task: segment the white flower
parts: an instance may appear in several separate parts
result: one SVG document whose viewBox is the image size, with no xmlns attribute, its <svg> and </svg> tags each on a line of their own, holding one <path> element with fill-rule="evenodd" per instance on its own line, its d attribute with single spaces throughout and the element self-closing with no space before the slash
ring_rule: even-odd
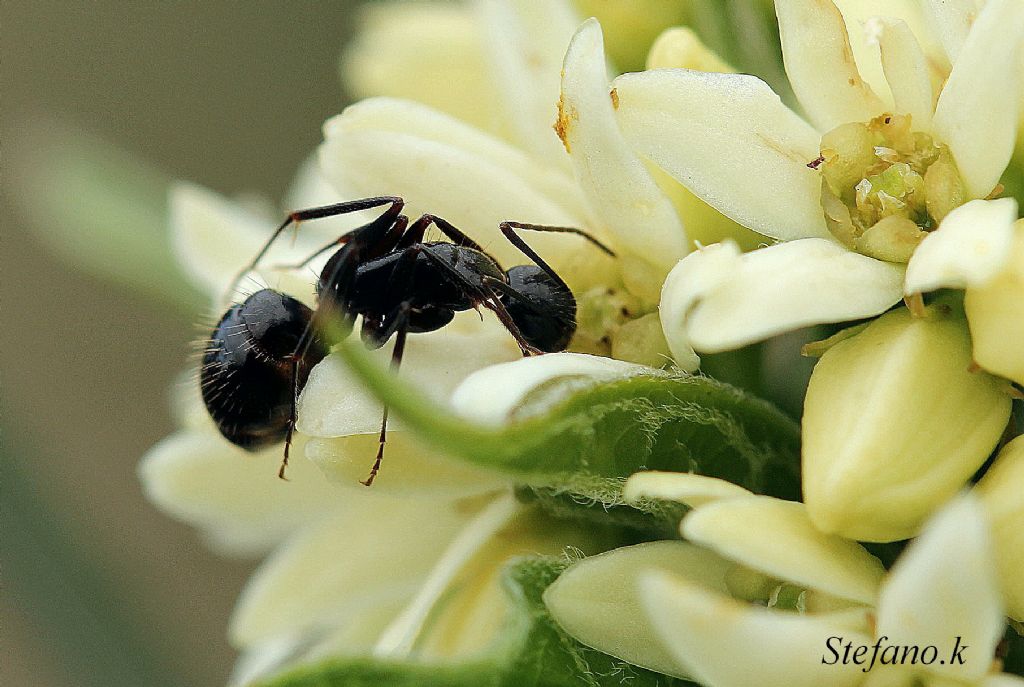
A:
<svg viewBox="0 0 1024 687">
<path fill-rule="evenodd" d="M 660 316 L 669 347 L 678 356 L 691 357 L 691 351 L 724 352 L 811 324 L 848 321 L 880 315 L 904 298 L 920 305 L 921 293 L 943 288 L 965 289 L 975 311 L 958 324 L 964 336 L 921 343 L 918 354 L 879 344 L 847 360 L 863 379 L 877 372 L 878 385 L 894 391 L 879 408 L 871 404 L 879 399 L 853 375 L 834 385 L 818 379 L 837 366 L 816 368 L 804 411 L 804 494 L 817 526 L 848 537 L 891 540 L 912 535 L 923 520 L 957 490 L 997 444 L 1010 404 L 997 398 L 996 381 L 984 372 L 948 375 L 945 383 L 963 385 L 940 396 L 944 410 L 974 418 L 972 388 L 994 402 L 984 422 L 972 427 L 971 450 L 963 454 L 959 442 L 920 443 L 935 448 L 929 465 L 957 463 L 956 479 L 921 494 L 924 481 L 909 474 L 918 464 L 899 451 L 904 423 L 917 416 L 913 376 L 931 364 L 919 356 L 957 351 L 945 361 L 970 366 L 959 338 L 967 339 L 967 323 L 977 332 L 975 358 L 987 371 L 1009 375 L 1024 366 L 1024 347 L 1006 344 L 1024 312 L 1013 258 L 1013 224 L 1019 211 L 1014 198 L 988 200 L 1013 152 L 1020 96 L 1017 79 L 1024 44 L 1024 5 L 1013 0 L 989 0 L 976 17 L 956 17 L 956 3 L 931 3 L 938 36 L 927 33 L 919 13 L 903 3 L 885 7 L 902 19 L 871 17 L 872 4 L 828 0 L 776 0 L 787 73 L 810 123 L 788 109 L 761 80 L 741 75 L 662 70 L 620 76 L 615 82 L 618 124 L 632 147 L 724 213 L 767 237 L 784 242 L 743 254 L 731 243 L 712 245 L 688 255 L 671 271 L 662 289 Z M 888 461 L 902 468 L 891 472 L 891 484 L 868 478 Z M 881 495 L 908 490 L 916 495 L 876 509 Z M 945 80 L 939 91 L 932 72 L 938 68 Z"/>
<path fill-rule="evenodd" d="M 702 476 L 667 473 L 642 473 L 630 478 L 627 496 L 681 500 L 695 509 L 682 520 L 682 535 L 690 542 L 660 542 L 621 549 L 582 561 L 562 576 L 544 597 L 550 609 L 563 627 L 583 642 L 624 659 L 715 687 L 883 684 L 968 685 L 1023 684 L 1019 679 L 1000 674 L 992 657 L 1005 625 L 988 524 L 976 499 L 966 497 L 951 504 L 935 518 L 886 575 L 880 563 L 855 542 L 816 531 L 801 504 L 756 495 Z M 959 636 L 965 663 L 893 666 L 869 661 L 873 645 L 934 645 L 944 652 L 952 651 Z M 841 660 L 845 644 L 869 647 L 857 662 Z"/>
<path fill-rule="evenodd" d="M 686 357 L 690 346 L 710 352 L 732 349 L 809 323 L 833 322 L 877 315 L 934 279 L 942 270 L 926 258 L 932 249 L 910 259 L 911 282 L 904 283 L 902 265 L 873 258 L 901 237 L 897 226 L 878 230 L 844 258 L 822 212 L 822 172 L 810 168 L 823 148 L 822 134 L 890 113 L 910 113 L 912 130 L 925 132 L 952 151 L 966 198 L 984 198 L 993 190 L 1012 153 L 1017 125 L 1019 53 L 1024 33 L 1024 6 L 1014 0 L 990 0 L 961 40 L 947 46 L 952 67 L 936 101 L 930 70 L 938 58 L 924 51 L 909 26 L 922 23 L 904 12 L 904 18 L 866 21 L 870 41 L 847 34 L 860 28 L 850 7 L 847 22 L 830 1 L 778 0 L 777 5 L 787 73 L 811 124 L 794 113 L 761 81 L 751 76 L 662 69 L 616 78 L 617 120 L 630 145 L 720 211 L 744 225 L 781 243 L 728 262 L 701 250 L 686 257 L 676 269 L 703 275 L 693 279 L 671 277 L 662 295 L 663 326 L 671 348 Z M 969 204 L 927 237 L 926 245 L 956 240 L 956 224 L 977 225 L 988 235 L 1004 236 L 1017 211 L 1013 200 L 1000 200 L 991 211 L 985 203 Z M 979 259 L 976 251 L 959 250 L 960 271 L 969 270 L 980 280 L 993 277 L 1009 257 L 1006 240 L 986 240 L 987 257 Z M 941 25 L 955 25 L 950 4 L 930 4 Z M 937 172 L 931 183 L 952 192 Z M 734 283 L 748 283 L 741 296 Z M 934 52 L 935 39 L 923 41 Z M 874 76 L 869 84 L 861 72 Z M 916 35 L 932 38 L 919 28 Z"/>
<path fill-rule="evenodd" d="M 587 314 L 625 294 L 637 302 L 624 307 L 630 319 L 652 312 L 666 272 L 690 249 L 680 207 L 704 228 L 702 240 L 718 240 L 735 227 L 696 201 L 678 197 L 674 183 L 663 180 L 627 145 L 615 117 L 614 93 L 610 93 L 601 27 L 589 20 L 573 36 L 574 20 L 561 2 L 537 4 L 481 2 L 476 17 L 493 53 L 480 59 L 496 68 L 494 81 L 501 89 L 505 123 L 482 131 L 450 115 L 466 108 L 447 108 L 444 112 L 400 98 L 374 98 L 358 103 L 327 123 L 319 161 L 326 177 L 347 195 L 397 194 L 407 199 L 409 212 L 430 212 L 445 217 L 479 241 L 503 263 L 515 264 L 525 259 L 497 233 L 498 222 L 508 219 L 581 228 L 611 245 L 619 256 L 613 262 L 574 236 L 529 234 L 530 243 L 565 277 L 579 298 L 581 331 L 592 318 Z M 580 348 L 610 352 L 592 344 L 609 335 L 612 347 L 619 322 L 610 331 L 582 332 Z M 676 356 L 679 367 L 694 370 L 697 358 L 692 354 Z M 553 54 L 562 68 L 561 83 L 551 82 Z M 693 59 L 704 59 L 709 53 L 701 47 Z M 620 294 L 609 299 L 608 287 Z M 587 297 L 592 288 L 598 297 Z"/>
</svg>

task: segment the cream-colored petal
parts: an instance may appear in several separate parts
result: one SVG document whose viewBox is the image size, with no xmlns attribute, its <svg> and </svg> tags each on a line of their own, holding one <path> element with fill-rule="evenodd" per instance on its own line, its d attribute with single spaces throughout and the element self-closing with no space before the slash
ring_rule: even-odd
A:
<svg viewBox="0 0 1024 687">
<path fill-rule="evenodd" d="M 358 197 L 351 189 L 341 189 L 328 181 L 320 168 L 318 158 L 314 151 L 300 166 L 284 196 L 281 215 L 282 219 L 285 212 L 337 203 Z M 325 245 L 327 241 L 371 221 L 381 213 L 382 208 L 378 208 L 334 217 L 319 218 L 302 224 L 301 237 L 303 241 L 314 243 L 316 248 Z M 284 238 L 283 242 L 290 242 L 290 238 Z"/>
<path fill-rule="evenodd" d="M 710 352 L 729 350 L 791 330 L 814 324 L 845 321 L 880 314 L 902 298 L 903 267 L 848 251 L 835 242 L 821 239 L 804 239 L 768 247 L 744 254 L 733 260 L 721 260 L 707 248 L 685 257 L 668 277 L 661 304 L 663 323 L 670 346 L 680 327 L 695 350 Z M 666 310 L 671 314 L 683 314 L 685 319 L 664 316 Z"/>
<path fill-rule="evenodd" d="M 752 492 L 725 480 L 696 474 L 653 471 L 636 473 L 628 478 L 623 490 L 623 498 L 628 502 L 635 502 L 641 499 L 654 499 L 675 501 L 694 508 L 720 500 L 752 495 Z"/>
<path fill-rule="evenodd" d="M 689 333 L 689 318 L 693 309 L 705 298 L 725 286 L 728 281 L 741 267 L 740 249 L 733 241 L 703 247 L 680 262 L 669 274 L 663 285 L 659 313 L 662 329 L 677 366 L 686 371 L 693 371 L 698 368 L 700 360 L 693 348 Z"/>
<path fill-rule="evenodd" d="M 999 570 L 1001 584 L 1009 615 L 1020 621 L 1024 621 L 1024 532 L 1024 499 L 1021 494 L 1024 483 L 1024 437 L 1018 437 L 1002 448 L 995 462 L 978 484 L 977 490 L 990 520 L 996 559 Z"/>
<path fill-rule="evenodd" d="M 584 644 L 636 665 L 667 674 L 683 677 L 693 676 L 662 644 L 642 604 L 639 580 L 642 574 L 652 570 L 685 575 L 689 581 L 723 594 L 727 593 L 726 576 L 735 565 L 708 550 L 682 542 L 658 541 L 620 548 L 581 560 L 566 570 L 544 593 L 544 600 L 553 618 L 569 634 Z"/>
<path fill-rule="evenodd" d="M 441 453 L 424 445 L 406 432 L 394 430 L 389 424 L 386 449 L 381 469 L 373 484 L 373 492 L 402 498 L 453 499 L 493 491 L 508 486 L 508 476 L 461 461 L 448 458 Z M 322 470 L 325 476 L 339 486 L 359 491 L 367 489 L 359 482 L 366 479 L 378 448 L 378 437 L 375 433 L 326 438 L 311 438 L 306 442 L 305 456 Z M 381 410 L 377 407 L 379 425 Z"/>
<path fill-rule="evenodd" d="M 1019 116 L 1020 52 L 1024 43 L 1024 4 L 1017 0 L 988 0 L 963 45 L 937 103 L 933 129 L 939 139 L 950 147 L 970 197 L 985 198 L 997 184 L 1013 153 Z"/>
<path fill-rule="evenodd" d="M 296 438 L 287 483 L 276 477 L 284 448 L 279 445 L 255 454 L 239 449 L 212 431 L 188 430 L 171 435 L 152 448 L 143 458 L 138 468 L 143 487 L 148 498 L 167 513 L 199 528 L 216 549 L 231 554 L 252 554 L 261 552 L 278 543 L 299 528 L 329 515 L 340 507 L 344 494 L 325 482 L 314 466 L 302 458 L 302 438 Z"/>
<path fill-rule="evenodd" d="M 177 428 L 192 430 L 203 430 L 216 433 L 216 426 L 205 406 L 202 398 L 201 387 L 196 377 L 196 369 L 190 368 L 180 372 L 173 381 L 168 391 L 169 403 L 172 417 Z"/>
<path fill-rule="evenodd" d="M 458 515 L 442 501 L 428 508 L 419 500 L 394 499 L 368 493 L 360 496 L 348 493 L 342 513 L 312 526 L 291 540 L 264 563 L 248 583 L 239 600 L 230 623 L 231 642 L 238 647 L 246 647 L 283 634 L 298 633 L 335 626 L 342 621 L 350 608 L 358 608 L 365 596 L 385 592 L 403 593 L 411 599 L 433 565 L 464 522 L 464 517 Z"/>
<path fill-rule="evenodd" d="M 300 653 L 306 641 L 305 637 L 294 635 L 282 635 L 261 643 L 242 652 L 232 670 L 227 687 L 246 687 L 283 670 L 295 656 Z"/>
<path fill-rule="evenodd" d="M 985 676 L 979 683 L 979 687 L 1024 687 L 1024 677 L 1004 673 Z"/>
<path fill-rule="evenodd" d="M 363 196 L 400 195 L 407 201 L 407 214 L 431 213 L 442 216 L 479 242 L 506 267 L 531 262 L 499 233 L 499 223 L 506 220 L 576 227 L 602 238 L 586 217 L 578 190 L 564 174 L 539 166 L 525 154 L 443 114 L 417 104 L 389 99 L 375 99 L 354 105 L 325 124 L 326 141 L 320 148 L 321 166 L 328 179 Z M 526 241 L 577 290 L 607 283 L 616 266 L 614 260 L 578 236 L 524 231 Z"/>
<path fill-rule="evenodd" d="M 914 35 L 905 22 L 887 18 L 872 18 L 866 26 L 870 40 L 878 45 L 882 67 L 892 95 L 896 112 L 910 114 L 916 130 L 929 131 L 934 105 L 933 94 L 927 59 Z"/>
<path fill-rule="evenodd" d="M 630 252 L 655 272 L 653 282 L 660 283 L 674 263 L 689 251 L 683 226 L 671 202 L 658 186 L 642 162 L 628 146 L 619 128 L 610 98 L 601 28 L 594 18 L 582 25 L 574 37 L 565 56 L 557 130 L 572 161 L 576 177 L 594 211 L 615 238 L 618 252 Z"/>
<path fill-rule="evenodd" d="M 223 298 L 231 281 L 242 267 L 257 253 L 272 230 L 274 220 L 254 214 L 239 204 L 204 188 L 192 184 L 178 183 L 171 188 L 169 199 L 171 242 L 180 263 L 192 280 L 216 300 Z"/>
<path fill-rule="evenodd" d="M 409 594 L 407 589 L 386 589 L 376 593 L 368 593 L 347 608 L 343 617 L 337 618 L 337 625 L 318 637 L 314 645 L 303 654 L 302 663 L 312 663 L 344 656 L 367 656 L 383 632 L 409 602 Z"/>
<path fill-rule="evenodd" d="M 926 0 L 923 4 L 934 31 L 943 47 L 947 64 L 954 64 L 978 14 L 978 0 Z"/>
<path fill-rule="evenodd" d="M 1004 612 L 1000 597 L 989 526 L 981 503 L 974 497 L 967 496 L 957 499 L 937 514 L 896 563 L 881 589 L 877 610 L 877 635 L 886 637 L 894 644 L 923 646 L 932 645 L 951 651 L 954 638 L 961 637 L 961 645 L 968 645 L 963 666 L 954 660 L 943 666 L 931 665 L 928 670 L 963 679 L 978 679 L 989 670 L 989 659 L 1002 636 L 1005 625 Z"/>
<path fill-rule="evenodd" d="M 681 532 L 686 539 L 710 548 L 724 556 L 782 580 L 789 581 L 842 598 L 872 604 L 885 571 L 880 562 L 855 542 L 835 535 L 824 534 L 813 526 L 803 504 L 762 496 L 749 496 L 718 501 L 697 508 L 682 519 Z"/>
<path fill-rule="evenodd" d="M 993 200 L 973 200 L 955 209 L 946 216 L 938 228 L 926 236 L 912 256 L 906 271 L 905 294 L 928 292 L 940 288 L 966 288 L 983 286 L 997 276 L 1011 257 L 1017 208 L 1017 203 L 1012 197 Z"/>
<path fill-rule="evenodd" d="M 974 360 L 986 370 L 1024 385 L 1024 348 L 1019 343 L 1024 340 L 1024 218 L 1015 222 L 1013 245 L 1008 262 L 997 276 L 982 286 L 968 289 L 965 298 L 965 306 L 972 337 Z"/>
<path fill-rule="evenodd" d="M 194 281 L 210 294 L 215 303 L 230 298 L 240 299 L 261 288 L 273 288 L 285 291 L 311 304 L 316 273 L 312 267 L 299 271 L 278 270 L 279 266 L 293 264 L 304 259 L 327 242 L 358 223 L 350 217 L 331 218 L 304 223 L 300 232 L 290 236 L 281 236 L 255 270 L 244 275 L 237 285 L 234 293 L 228 293 L 227 288 L 258 252 L 286 213 L 275 213 L 258 198 L 253 202 L 235 201 L 198 186 L 179 182 L 170 191 L 170 222 L 173 246 L 181 264 Z M 340 200 L 336 195 L 311 204 L 324 204 Z"/>
<path fill-rule="evenodd" d="M 847 122 L 867 121 L 886 110 L 884 104 L 861 77 L 856 65 L 843 16 L 831 0 L 775 0 L 785 67 L 795 94 L 812 121 L 820 131 L 825 132 Z"/>
<path fill-rule="evenodd" d="M 478 512 L 448 545 L 435 565 L 425 579 L 411 602 L 384 631 L 372 651 L 374 656 L 379 658 L 398 657 L 407 657 L 423 631 L 432 610 L 451 586 L 458 574 L 481 549 L 499 530 L 505 527 L 525 510 L 510 492 L 496 498 Z"/>
<path fill-rule="evenodd" d="M 572 379 L 588 382 L 611 380 L 642 374 L 661 374 L 655 369 L 614 359 L 584 354 L 563 352 L 530 357 L 488 367 L 469 375 L 454 392 L 451 399 L 454 409 L 467 418 L 480 423 L 498 425 L 505 423 L 514 416 L 518 406 L 530 392 L 545 383 L 559 379 Z M 544 399 L 555 404 L 558 398 Z"/>
<path fill-rule="evenodd" d="M 888 104 L 892 102 L 889 84 L 884 72 L 879 47 L 872 39 L 874 33 L 871 26 L 873 18 L 880 17 L 901 22 L 907 26 L 927 57 L 929 65 L 929 79 L 941 80 L 949 70 L 944 51 L 936 38 L 919 0 L 835 0 L 848 29 L 852 51 L 859 73 L 879 97 Z"/>
<path fill-rule="evenodd" d="M 557 199 L 572 213 L 581 216 L 585 214 L 584 203 L 570 172 L 555 169 L 538 161 L 522 150 L 484 131 L 469 125 L 440 110 L 416 102 L 397 98 L 377 97 L 364 100 L 347 107 L 342 114 L 329 119 L 324 126 L 325 138 L 329 140 L 338 135 L 351 135 L 358 131 L 385 132 L 403 134 L 452 146 L 475 157 L 485 159 L 523 179 L 542 193 Z M 329 182 L 345 193 L 352 190 L 339 182 L 351 178 L 357 185 L 361 183 L 358 166 L 352 171 L 337 169 L 339 162 L 325 159 L 325 153 L 320 152 L 321 165 Z"/>
<path fill-rule="evenodd" d="M 683 578 L 662 572 L 649 572 L 641 578 L 641 600 L 657 631 L 664 646 L 682 667 L 689 668 L 698 682 L 709 687 L 844 687 L 857 684 L 864 679 L 859 667 L 851 663 L 830 665 L 823 663 L 823 656 L 829 656 L 825 645 L 831 637 L 843 637 L 842 641 L 868 644 L 871 640 L 849 629 L 845 624 L 829 618 L 778 611 L 746 605 L 710 591 Z"/>
<path fill-rule="evenodd" d="M 674 207 L 626 142 L 618 126 L 608 94 L 608 83 L 601 27 L 594 18 L 587 20 L 569 44 L 562 70 L 562 88 L 557 129 L 572 162 L 572 166 L 594 212 L 615 236 L 618 250 L 633 253 L 650 263 L 663 279 L 673 264 L 687 253 L 686 234 Z"/>
<path fill-rule="evenodd" d="M 542 3 L 531 0 L 476 0 L 475 7 L 488 58 L 503 112 L 513 140 L 535 156 L 556 165 L 566 165 L 567 161 L 551 125 L 556 121 L 559 89 L 559 74 L 565 49 L 581 20 L 566 0 L 548 0 Z"/>
<path fill-rule="evenodd" d="M 518 346 L 491 313 L 485 311 L 483 322 L 473 310 L 459 314 L 453 322 L 439 331 L 411 335 L 408 340 L 400 373 L 403 380 L 439 402 L 445 402 L 451 393 L 470 373 L 485 367 L 522 357 Z M 362 385 L 349 369 L 338 354 L 329 356 L 312 370 L 299 401 L 297 428 L 301 433 L 316 437 L 336 437 L 357 434 L 375 434 L 380 431 L 382 406 Z M 390 359 L 392 344 L 374 353 L 383 364 Z M 395 429 L 401 429 L 401 421 L 396 418 L 388 424 Z"/>
<path fill-rule="evenodd" d="M 618 100 L 617 115 L 624 136 L 638 153 L 652 161 L 709 204 L 736 221 L 764 235 L 785 240 L 809 236 L 828 237 L 820 204 L 820 177 L 805 165 L 818 157 L 819 135 L 814 129 L 786 107 L 764 82 L 749 75 L 717 74 L 670 69 L 622 75 L 612 85 Z"/>
<path fill-rule="evenodd" d="M 414 651 L 416 657 L 427 661 L 479 655 L 484 650 L 494 651 L 495 642 L 500 642 L 508 630 L 509 600 L 503 575 L 510 561 L 525 556 L 564 556 L 567 549 L 585 556 L 607 548 L 610 543 L 580 521 L 553 520 L 538 508 L 524 508 L 520 506 L 513 517 L 477 549 L 476 553 L 454 572 L 448 592 L 439 599 Z M 431 572 L 439 574 L 441 568 L 453 560 L 447 557 Z M 475 526 L 482 516 L 470 526 Z"/>
<path fill-rule="evenodd" d="M 467 7 L 448 2 L 389 2 L 365 4 L 359 7 L 360 27 L 342 55 L 341 70 L 348 93 L 357 99 L 384 96 L 407 98 L 441 110 L 473 125 L 502 136 L 509 130 L 501 107 L 498 88 L 485 60 L 486 45 L 475 16 Z"/>
</svg>

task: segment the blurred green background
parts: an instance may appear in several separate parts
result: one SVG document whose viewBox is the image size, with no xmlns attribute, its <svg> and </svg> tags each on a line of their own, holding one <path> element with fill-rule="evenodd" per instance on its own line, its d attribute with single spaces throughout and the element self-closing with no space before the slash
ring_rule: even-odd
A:
<svg viewBox="0 0 1024 687">
<path fill-rule="evenodd" d="M 144 500 L 134 467 L 143 452 L 171 429 L 166 392 L 187 360 L 189 338 L 198 332 L 188 308 L 143 297 L 132 289 L 84 275 L 41 246 L 16 195 L 26 178 L 25 162 L 69 127 L 103 138 L 155 167 L 149 179 L 186 178 L 228 194 L 256 190 L 279 198 L 299 163 L 320 140 L 320 123 L 344 104 L 337 72 L 338 53 L 353 26 L 352 2 L 35 1 L 3 2 L 2 43 L 4 165 L 2 279 L 4 319 L 2 345 L 2 595 L 0 684 L 12 686 L 216 685 L 225 683 L 235 656 L 224 638 L 228 614 L 253 562 L 224 560 L 209 553 L 192 531 L 160 514 Z M 121 247 L 113 242 L 102 247 L 116 257 Z M 61 194 L 59 176 L 47 192 Z M 132 225 L 112 229 L 132 234 Z"/>
</svg>

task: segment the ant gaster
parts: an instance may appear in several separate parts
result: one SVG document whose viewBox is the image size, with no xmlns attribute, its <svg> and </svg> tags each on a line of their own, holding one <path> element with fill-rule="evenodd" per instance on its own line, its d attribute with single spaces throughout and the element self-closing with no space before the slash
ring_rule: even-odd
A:
<svg viewBox="0 0 1024 687">
<path fill-rule="evenodd" d="M 526 355 L 565 350 L 576 329 L 576 300 L 564 280 L 516 233 L 516 229 L 577 234 L 611 256 L 612 251 L 579 229 L 509 222 L 500 223 L 502 235 L 536 264 L 515 266 L 506 272 L 483 248 L 446 220 L 427 214 L 412 222 L 402 213 L 404 202 L 400 197 L 375 197 L 292 212 L 238 277 L 254 269 L 283 231 L 293 223 L 388 206 L 376 220 L 349 231 L 293 267 L 304 267 L 324 252 L 339 247 L 325 265 L 316 284 L 317 306 L 314 311 L 289 295 L 263 288 L 230 308 L 218 322 L 207 345 L 200 374 L 202 394 L 207 409 L 222 434 L 233 443 L 251 451 L 284 440 L 285 446 L 279 477 L 284 476 L 296 418 L 296 402 L 312 367 L 325 358 L 331 346 L 350 335 L 357 316 L 362 316 L 361 337 L 367 348 L 378 349 L 395 336 L 391 367 L 396 371 L 402 360 L 407 334 L 434 331 L 450 323 L 456 312 L 483 307 L 492 310 Z M 385 404 L 377 454 L 365 485 L 371 485 L 380 467 L 385 444 L 388 410 Z M 423 242 L 427 228 L 435 225 L 451 242 Z"/>
</svg>

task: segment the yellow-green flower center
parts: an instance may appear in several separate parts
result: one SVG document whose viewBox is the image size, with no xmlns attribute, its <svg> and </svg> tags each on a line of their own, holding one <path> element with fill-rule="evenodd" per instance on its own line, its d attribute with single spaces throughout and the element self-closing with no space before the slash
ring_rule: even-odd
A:
<svg viewBox="0 0 1024 687">
<path fill-rule="evenodd" d="M 827 226 L 832 234 L 851 249 L 878 259 L 894 262 L 907 262 L 928 231 L 933 230 L 950 211 L 964 202 L 963 184 L 948 148 L 927 134 L 911 130 L 910 115 L 884 114 L 866 123 L 850 123 L 842 125 L 824 135 L 821 142 L 821 157 L 814 163 L 822 174 L 821 200 Z"/>
</svg>

